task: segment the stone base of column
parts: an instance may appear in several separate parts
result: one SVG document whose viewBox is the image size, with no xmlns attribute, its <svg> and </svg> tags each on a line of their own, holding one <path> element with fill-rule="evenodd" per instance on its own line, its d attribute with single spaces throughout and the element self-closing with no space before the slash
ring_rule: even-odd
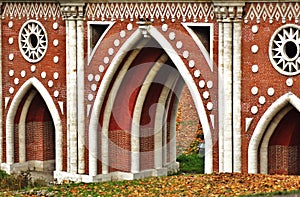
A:
<svg viewBox="0 0 300 197">
<path fill-rule="evenodd" d="M 28 161 L 20 163 L 9 164 L 5 163 L 1 163 L 1 170 L 2 170 L 9 174 L 16 173 L 20 173 L 26 171 L 31 171 L 46 172 L 54 171 L 55 169 L 55 161 L 53 160 L 44 161 L 32 160 L 33 161 Z"/>
<path fill-rule="evenodd" d="M 92 182 L 103 182 L 110 181 L 129 180 L 140 179 L 148 177 L 167 176 L 169 172 L 170 173 L 174 173 L 177 172 L 179 168 L 179 164 L 176 162 L 168 164 L 166 167 L 163 168 L 146 170 L 137 173 L 121 172 L 114 172 L 106 174 L 101 174 L 94 176 L 78 174 L 76 174 L 68 172 L 58 171 L 54 171 L 54 179 L 59 183 L 66 181 L 66 180 L 76 182 L 83 182 L 87 183 Z"/>
</svg>

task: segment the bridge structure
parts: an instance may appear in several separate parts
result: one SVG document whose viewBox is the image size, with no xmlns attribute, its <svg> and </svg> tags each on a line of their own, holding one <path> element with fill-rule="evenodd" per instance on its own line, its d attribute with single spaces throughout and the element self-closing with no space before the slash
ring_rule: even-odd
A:
<svg viewBox="0 0 300 197">
<path fill-rule="evenodd" d="M 29 169 L 37 171 L 53 171 L 55 179 L 90 182 L 140 178 L 150 176 L 161 176 L 178 169 L 176 158 L 176 116 L 182 88 L 185 84 L 191 93 L 204 134 L 205 144 L 205 173 L 224 172 L 300 174 L 300 78 L 300 28 L 299 23 L 300 3 L 292 1 L 220 1 L 190 0 L 122 1 L 54 0 L 28 1 L 1 1 L 0 41 L 0 159 L 1 169 L 11 173 Z"/>
</svg>

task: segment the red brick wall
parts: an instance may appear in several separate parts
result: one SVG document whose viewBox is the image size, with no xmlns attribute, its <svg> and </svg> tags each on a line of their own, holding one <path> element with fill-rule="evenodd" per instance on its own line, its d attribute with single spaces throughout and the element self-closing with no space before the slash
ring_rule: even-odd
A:
<svg viewBox="0 0 300 197">
<path fill-rule="evenodd" d="M 269 59 L 269 42 L 274 32 L 280 27 L 286 24 L 294 24 L 294 19 L 291 21 L 287 20 L 286 23 L 282 23 L 282 20 L 275 20 L 270 24 L 268 16 L 266 20 L 261 19 L 259 24 L 256 20 L 249 20 L 247 23 L 243 22 L 242 33 L 242 152 L 242 172 L 248 172 L 248 146 L 254 130 L 260 118 L 272 104 L 275 101 L 281 96 L 288 92 L 293 92 L 296 96 L 300 97 L 299 82 L 300 84 L 299 75 L 292 77 L 293 81 L 293 86 L 289 87 L 286 84 L 286 80 L 291 77 L 280 74 L 272 65 Z M 246 132 L 246 118 L 254 118 L 248 130 Z M 266 100 L 266 104 L 260 104 L 258 101 L 260 96 L 264 96 Z M 259 49 L 257 53 L 253 53 L 250 48 L 254 45 L 257 45 Z M 258 111 L 255 115 L 251 113 L 251 108 L 254 106 L 258 106 Z M 275 91 L 274 95 L 268 96 L 267 90 L 272 87 Z M 252 72 L 252 65 L 258 65 L 259 69 L 257 73 Z M 258 87 L 258 94 L 254 95 L 251 92 L 252 87 Z M 251 4 L 246 4 L 244 11 L 246 15 L 248 13 Z M 258 29 L 257 33 L 252 33 L 252 26 L 257 25 Z"/>
<path fill-rule="evenodd" d="M 26 120 L 26 160 L 28 161 L 33 160 L 37 160 L 42 161 L 51 160 L 55 159 L 55 131 L 52 119 L 49 111 L 45 103 L 40 95 L 36 95 L 29 108 L 28 113 Z"/>
<path fill-rule="evenodd" d="M 52 13 L 48 15 L 44 18 L 43 14 L 39 15 L 41 13 L 34 13 L 27 18 L 27 15 L 22 15 L 19 19 L 18 15 L 14 17 L 6 16 L 2 19 L 2 46 L 4 50 L 2 50 L 2 58 L 3 102 L 5 97 L 10 98 L 6 108 L 3 105 L 3 121 L 5 119 L 12 100 L 16 93 L 25 81 L 32 77 L 36 77 L 44 86 L 52 97 L 56 106 L 58 112 L 59 112 L 62 123 L 63 133 L 63 155 L 66 155 L 66 79 L 66 67 L 65 48 L 66 44 L 65 37 L 65 21 L 61 19 L 60 11 L 57 16 L 52 17 Z M 34 64 L 26 61 L 20 53 L 18 39 L 20 28 L 29 18 L 41 22 L 47 32 L 48 40 L 48 46 L 46 54 L 41 61 Z M 6 143 L 5 123 L 2 131 L 4 131 L 3 136 L 4 136 L 3 143 L 3 159 L 6 160 L 6 153 L 5 149 Z M 10 3 L 2 3 L 2 10 L 13 5 Z M 62 101 L 64 106 L 63 107 L 64 112 L 62 113 L 58 104 L 58 101 Z M 66 165 L 67 157 L 63 157 L 63 169 L 66 170 Z M 41 6 L 50 6 L 54 5 L 57 6 L 58 4 L 45 3 Z M 54 79 L 53 75 L 56 71 L 59 75 L 59 79 Z M 57 55 L 59 59 L 58 63 L 54 63 L 53 58 Z M 58 97 L 54 97 L 54 91 L 56 90 L 60 92 Z M 57 38 L 59 45 L 54 47 L 53 42 Z M 48 84 L 49 80 L 53 80 L 53 87 L 49 87 Z M 53 29 L 53 25 L 56 21 L 58 24 L 58 29 Z M 13 60 L 9 60 L 9 55 L 11 54 L 15 55 Z M 27 73 L 23 78 L 20 74 L 23 70 Z M 46 72 L 46 77 L 42 79 L 41 74 L 42 72 Z M 14 71 L 13 77 L 9 75 L 10 69 Z M 19 79 L 19 83 L 15 85 L 14 81 L 17 77 Z M 10 94 L 9 89 L 14 87 L 14 92 Z M 31 71 L 31 65 L 36 67 L 35 71 Z M 13 39 L 13 43 L 9 44 L 8 39 Z M 7 26 L 9 23 L 13 23 L 12 27 Z M 50 8 L 48 12 L 52 12 Z M 15 12 L 18 14 L 19 10 Z M 37 19 L 36 16 L 41 17 Z M 17 149 L 15 145 L 15 152 Z M 38 7 L 40 4 L 36 4 Z M 15 141 L 17 143 L 16 138 Z"/>
</svg>

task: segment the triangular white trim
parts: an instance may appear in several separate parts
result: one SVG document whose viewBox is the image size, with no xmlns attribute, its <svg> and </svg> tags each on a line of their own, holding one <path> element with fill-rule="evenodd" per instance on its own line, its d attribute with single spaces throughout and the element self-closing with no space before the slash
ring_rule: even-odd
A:
<svg viewBox="0 0 300 197">
<path fill-rule="evenodd" d="M 105 22 L 93 21 L 89 21 L 87 22 L 88 30 L 88 65 L 89 65 L 91 60 L 94 55 L 95 52 L 101 43 L 105 36 L 115 23 L 116 22 Z M 108 26 L 99 39 L 96 44 L 94 48 L 92 50 L 91 45 L 91 25 L 108 25 Z"/>
<path fill-rule="evenodd" d="M 213 72 L 213 35 L 213 24 L 211 23 L 182 23 L 183 26 L 188 32 L 195 42 L 196 44 L 199 48 L 206 60 L 209 66 L 211 71 Z M 191 26 L 197 26 L 202 27 L 200 26 L 210 27 L 210 52 L 208 52 L 204 46 L 201 41 L 195 33 L 190 27 Z"/>
</svg>

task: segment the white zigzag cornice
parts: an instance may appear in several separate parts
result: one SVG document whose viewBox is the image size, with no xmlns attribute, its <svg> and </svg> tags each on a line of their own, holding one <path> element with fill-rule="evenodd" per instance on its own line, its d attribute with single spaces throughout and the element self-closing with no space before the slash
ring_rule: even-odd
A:
<svg viewBox="0 0 300 197">
<path fill-rule="evenodd" d="M 132 20 L 140 18 L 146 18 L 151 20 L 158 19 L 163 20 L 167 19 L 171 19 L 172 21 L 179 20 L 183 21 L 190 20 L 196 21 L 204 19 L 206 22 L 214 18 L 214 13 L 213 4 L 209 3 L 185 3 L 181 2 L 171 3 L 160 3 L 156 2 L 148 3 L 147 2 L 143 3 L 91 3 L 87 4 L 86 11 L 86 17 L 93 20 L 97 19 L 104 20 L 121 20 L 128 19 Z"/>
<path fill-rule="evenodd" d="M 8 17 L 13 18 L 28 18 L 26 19 L 33 18 L 46 18 L 44 19 L 51 18 L 55 19 L 61 17 L 61 13 L 59 4 L 53 3 L 5 3 L 4 5 L 3 3 L 4 9 L 2 14 L 2 18 Z"/>
<path fill-rule="evenodd" d="M 273 23 L 274 20 L 279 21 L 281 20 L 284 24 L 288 19 L 290 21 L 295 20 L 295 24 L 299 22 L 300 11 L 300 7 L 299 3 L 252 3 L 250 6 L 249 10 L 244 18 L 244 22 L 246 23 L 250 21 L 256 20 L 257 24 L 261 22 L 261 20 L 265 21 L 269 20 L 270 23 Z"/>
</svg>

